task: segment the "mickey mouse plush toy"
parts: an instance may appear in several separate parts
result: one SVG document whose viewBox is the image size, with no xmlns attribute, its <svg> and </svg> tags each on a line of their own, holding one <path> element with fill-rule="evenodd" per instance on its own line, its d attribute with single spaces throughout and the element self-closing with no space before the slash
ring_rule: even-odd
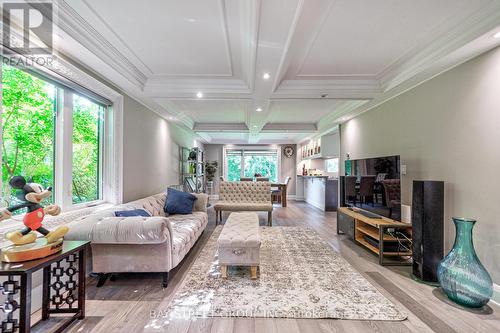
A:
<svg viewBox="0 0 500 333">
<path fill-rule="evenodd" d="M 45 199 L 51 196 L 51 186 L 44 190 L 40 184 L 34 183 L 28 183 L 24 177 L 20 176 L 15 176 L 10 179 L 9 184 L 14 189 L 21 190 L 18 195 L 18 199 L 22 202 L 20 204 L 14 205 L 0 211 L 0 221 L 10 218 L 13 212 L 27 207 L 27 212 L 24 216 L 23 221 L 25 228 L 21 230 L 8 233 L 5 237 L 16 245 L 28 244 L 36 241 L 37 237 L 36 233 L 32 232 L 34 230 L 44 235 L 48 243 L 52 243 L 63 237 L 68 231 L 68 226 L 61 226 L 53 231 L 46 230 L 42 225 L 45 214 L 55 216 L 60 214 L 61 210 L 59 206 L 55 205 L 49 205 L 45 208 L 39 204 Z"/>
</svg>

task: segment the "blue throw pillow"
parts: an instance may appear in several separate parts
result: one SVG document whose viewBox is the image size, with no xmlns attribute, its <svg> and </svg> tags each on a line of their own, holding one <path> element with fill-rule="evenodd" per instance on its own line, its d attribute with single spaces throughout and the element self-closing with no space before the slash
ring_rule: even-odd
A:
<svg viewBox="0 0 500 333">
<path fill-rule="evenodd" d="M 194 201 L 197 200 L 196 196 L 189 193 L 180 191 L 171 188 L 167 188 L 167 194 L 166 201 L 164 209 L 165 213 L 170 215 L 177 214 L 191 214 L 193 209 Z"/>
<path fill-rule="evenodd" d="M 135 210 L 115 211 L 115 213 L 114 213 L 116 217 L 128 217 L 137 216 L 150 217 L 151 215 L 146 210 L 142 209 L 135 209 Z"/>
</svg>

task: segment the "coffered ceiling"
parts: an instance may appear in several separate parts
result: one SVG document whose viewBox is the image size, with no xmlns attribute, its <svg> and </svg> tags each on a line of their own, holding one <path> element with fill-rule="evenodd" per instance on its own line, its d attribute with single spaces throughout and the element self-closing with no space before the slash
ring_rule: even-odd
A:
<svg viewBox="0 0 500 333">
<path fill-rule="evenodd" d="M 150 0 L 141 2 L 134 0 L 59 0 L 58 5 L 58 36 L 57 47 L 61 52 L 92 69 L 170 121 L 175 122 L 195 132 L 208 143 L 272 143 L 295 142 L 333 129 L 339 123 L 479 53 L 498 45 L 500 41 L 489 37 L 500 28 L 500 0 L 378 0 Z"/>
</svg>

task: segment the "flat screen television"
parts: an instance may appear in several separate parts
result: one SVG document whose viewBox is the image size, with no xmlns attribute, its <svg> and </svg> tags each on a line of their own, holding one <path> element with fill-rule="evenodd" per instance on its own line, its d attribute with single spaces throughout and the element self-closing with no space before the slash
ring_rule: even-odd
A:
<svg viewBox="0 0 500 333">
<path fill-rule="evenodd" d="M 345 175 L 344 188 L 345 202 L 347 206 L 359 208 L 394 220 L 401 221 L 401 203 L 400 174 L 400 155 L 395 156 L 391 156 L 370 158 L 345 161 Z"/>
</svg>

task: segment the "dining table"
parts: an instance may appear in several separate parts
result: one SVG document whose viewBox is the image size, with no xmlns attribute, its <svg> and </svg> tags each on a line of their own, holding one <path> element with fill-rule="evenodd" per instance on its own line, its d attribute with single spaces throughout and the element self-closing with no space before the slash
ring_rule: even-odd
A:
<svg viewBox="0 0 500 333">
<path fill-rule="evenodd" d="M 277 188 L 280 190 L 281 194 L 281 203 L 282 207 L 287 207 L 287 184 L 283 182 L 271 182 L 271 188 Z"/>
</svg>

